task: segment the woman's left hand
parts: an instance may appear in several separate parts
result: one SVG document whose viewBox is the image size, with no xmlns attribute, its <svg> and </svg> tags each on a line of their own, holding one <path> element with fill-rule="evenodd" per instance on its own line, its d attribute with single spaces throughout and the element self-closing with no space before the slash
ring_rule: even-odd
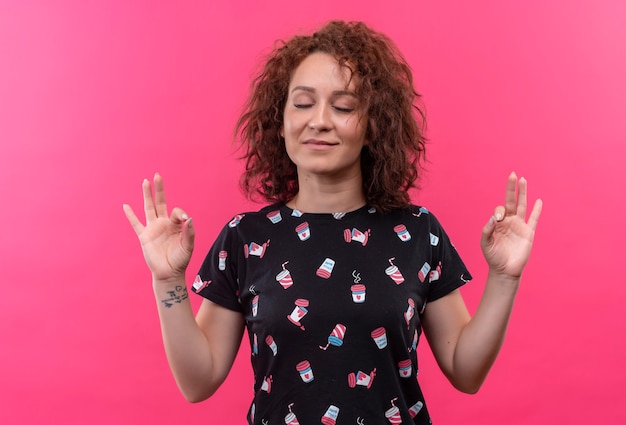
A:
<svg viewBox="0 0 626 425">
<path fill-rule="evenodd" d="M 536 227 L 542 210 L 542 201 L 538 199 L 535 203 L 529 217 L 526 222 L 527 202 L 527 181 L 523 178 L 518 179 L 515 173 L 511 173 L 508 179 L 506 194 L 505 205 L 496 207 L 493 216 L 482 230 L 481 247 L 486 260 L 490 268 L 490 273 L 496 273 L 505 277 L 519 279 L 530 255 Z"/>
</svg>

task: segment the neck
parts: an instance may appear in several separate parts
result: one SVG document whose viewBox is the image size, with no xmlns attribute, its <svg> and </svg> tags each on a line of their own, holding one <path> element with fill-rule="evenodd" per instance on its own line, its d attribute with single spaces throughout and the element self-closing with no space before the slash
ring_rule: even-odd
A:
<svg viewBox="0 0 626 425">
<path fill-rule="evenodd" d="M 286 204 L 291 208 L 296 209 L 306 213 L 325 213 L 350 212 L 362 207 L 367 203 L 362 188 L 362 182 L 360 174 L 352 179 L 343 180 L 339 183 L 335 182 L 325 182 L 318 179 L 314 181 L 309 179 L 299 179 L 299 191 L 295 197 Z"/>
</svg>

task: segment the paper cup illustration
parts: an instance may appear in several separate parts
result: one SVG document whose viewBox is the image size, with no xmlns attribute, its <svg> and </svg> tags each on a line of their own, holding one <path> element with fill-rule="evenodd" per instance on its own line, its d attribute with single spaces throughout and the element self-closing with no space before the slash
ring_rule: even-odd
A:
<svg viewBox="0 0 626 425">
<path fill-rule="evenodd" d="M 407 242 L 411 239 L 411 235 L 410 234 L 406 228 L 406 226 L 402 224 L 401 224 L 394 227 L 394 230 L 401 241 L 406 242 Z"/>
<path fill-rule="evenodd" d="M 327 279 L 330 277 L 332 272 L 335 265 L 335 261 L 329 258 L 326 258 L 320 267 L 317 269 L 316 274 L 318 276 Z"/>
<path fill-rule="evenodd" d="M 430 271 L 431 267 L 426 261 L 418 273 L 418 277 L 421 282 L 423 283 L 428 275 L 429 271 Z"/>
<path fill-rule="evenodd" d="M 296 416 L 292 411 L 292 409 L 293 403 L 292 403 L 288 405 L 289 411 L 289 412 L 285 417 L 284 422 L 285 420 L 285 425 L 300 425 Z"/>
<path fill-rule="evenodd" d="M 277 346 L 272 336 L 270 335 L 268 335 L 265 340 L 267 345 L 269 346 L 272 351 L 274 356 L 278 355 L 277 354 Z"/>
<path fill-rule="evenodd" d="M 345 334 L 346 330 L 346 326 L 342 324 L 337 324 L 330 335 L 328 337 L 328 343 L 324 346 L 320 346 L 321 349 L 325 350 L 331 345 L 339 347 L 339 346 L 343 345 L 343 341 Z"/>
<path fill-rule="evenodd" d="M 433 282 L 438 280 L 440 278 L 442 269 L 441 268 L 441 260 L 436 267 L 432 270 L 430 271 L 429 278 L 429 282 Z"/>
<path fill-rule="evenodd" d="M 226 266 L 226 260 L 228 256 L 228 252 L 223 250 L 219 252 L 218 257 L 218 267 L 221 271 L 225 270 Z"/>
<path fill-rule="evenodd" d="M 239 215 L 235 215 L 233 219 L 229 222 L 228 226 L 231 228 L 232 228 L 236 227 L 244 216 L 243 214 L 237 214 Z"/>
<path fill-rule="evenodd" d="M 391 401 L 392 407 L 385 412 L 385 415 L 390 424 L 394 425 L 399 424 L 403 423 L 402 422 L 398 407 L 394 406 L 394 401 L 398 399 L 396 398 Z"/>
<path fill-rule="evenodd" d="M 421 401 L 419 401 L 409 408 L 409 413 L 413 419 L 415 417 L 421 410 L 423 406 L 423 402 Z"/>
<path fill-rule="evenodd" d="M 199 292 L 211 283 L 211 281 L 203 281 L 200 276 L 201 275 L 196 275 L 195 279 L 192 285 L 192 287 L 195 292 Z"/>
<path fill-rule="evenodd" d="M 253 341 L 252 354 L 254 355 L 258 355 L 258 339 L 256 334 L 257 333 L 253 334 Z"/>
<path fill-rule="evenodd" d="M 303 214 L 300 210 L 296 209 L 293 209 L 291 215 L 295 217 L 301 217 Z"/>
<path fill-rule="evenodd" d="M 371 332 L 371 336 L 379 349 L 384 349 L 387 345 L 387 340 L 386 331 L 384 327 L 380 327 L 375 329 Z"/>
<path fill-rule="evenodd" d="M 336 212 L 338 213 L 333 213 L 333 217 L 338 220 L 340 220 L 347 214 L 344 212 Z"/>
<path fill-rule="evenodd" d="M 321 423 L 324 425 L 335 425 L 338 416 L 339 410 L 338 406 L 330 405 L 323 417 L 322 416 Z"/>
<path fill-rule="evenodd" d="M 374 369 L 369 375 L 359 370 L 356 374 L 351 372 L 348 376 L 348 384 L 350 388 L 355 388 L 356 385 L 363 386 L 369 389 L 373 383 L 374 378 L 376 374 L 376 369 Z"/>
<path fill-rule="evenodd" d="M 291 314 L 292 315 L 287 316 L 288 320 L 303 330 L 305 329 L 303 325 L 299 322 L 308 312 L 309 301 L 305 299 L 297 299 L 294 303 L 295 307 Z"/>
<path fill-rule="evenodd" d="M 261 389 L 261 390 L 266 392 L 269 394 L 271 391 L 272 383 L 273 379 L 271 374 L 269 377 L 265 377 L 262 384 Z"/>
<path fill-rule="evenodd" d="M 276 279 L 281 285 L 284 289 L 286 289 L 290 287 L 293 283 L 289 270 L 286 269 L 285 266 L 288 262 L 286 262 L 282 264 L 282 266 L 283 270 L 276 275 Z"/>
<path fill-rule="evenodd" d="M 301 378 L 305 383 L 309 383 L 313 381 L 314 377 L 310 363 L 306 360 L 304 360 L 296 365 L 296 369 L 299 373 Z"/>
<path fill-rule="evenodd" d="M 414 317 L 415 311 L 415 303 L 412 299 L 408 299 L 408 306 L 407 310 L 404 314 L 405 322 L 406 320 L 407 327 L 410 327 L 410 322 L 413 317 Z"/>
<path fill-rule="evenodd" d="M 252 313 L 253 317 L 256 317 L 258 313 L 258 307 L 259 299 L 259 295 L 257 295 L 253 298 L 252 303 Z"/>
<path fill-rule="evenodd" d="M 270 241 L 269 240 L 261 245 L 254 242 L 244 245 L 244 255 L 246 259 L 250 256 L 257 256 L 262 259 L 265 254 L 266 250 L 269 245 Z"/>
<path fill-rule="evenodd" d="M 282 219 L 282 218 L 281 214 L 279 210 L 275 210 L 268 213 L 266 216 L 273 224 L 279 223 Z"/>
<path fill-rule="evenodd" d="M 394 257 L 388 260 L 390 264 L 390 265 L 385 271 L 385 273 L 398 285 L 404 282 L 404 278 L 398 267 L 394 265 L 392 261 L 396 258 Z"/>
<path fill-rule="evenodd" d="M 361 303 L 365 302 L 366 293 L 366 289 L 365 285 L 361 284 L 355 284 L 351 286 L 352 296 L 353 302 L 357 303 Z"/>
<path fill-rule="evenodd" d="M 398 362 L 399 376 L 403 378 L 407 378 L 411 376 L 412 372 L 412 364 L 410 359 L 408 359 Z"/>
<path fill-rule="evenodd" d="M 364 247 L 367 244 L 371 230 L 369 228 L 367 231 L 363 232 L 353 227 L 352 230 L 348 229 L 344 229 L 344 240 L 347 242 L 355 241 L 361 243 Z"/>
<path fill-rule="evenodd" d="M 430 234 L 430 244 L 433 246 L 437 246 L 439 241 L 439 237 L 431 233 Z"/>
<path fill-rule="evenodd" d="M 310 238 L 310 232 L 309 223 L 305 221 L 296 227 L 295 229 L 299 238 L 301 241 L 305 241 Z"/>
</svg>

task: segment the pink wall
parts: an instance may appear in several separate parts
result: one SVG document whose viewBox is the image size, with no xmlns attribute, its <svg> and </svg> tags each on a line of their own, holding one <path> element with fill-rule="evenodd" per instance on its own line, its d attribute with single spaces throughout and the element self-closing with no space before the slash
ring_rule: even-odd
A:
<svg viewBox="0 0 626 425">
<path fill-rule="evenodd" d="M 414 197 L 438 214 L 477 279 L 463 292 L 472 311 L 476 306 L 486 272 L 478 245 L 480 229 L 502 197 L 505 177 L 513 169 L 530 180 L 531 197 L 542 196 L 545 205 L 534 252 L 521 289 L 504 349 L 480 394 L 473 396 L 458 394 L 441 376 L 426 345 L 421 346 L 421 377 L 436 424 L 613 424 L 626 422 L 625 317 L 626 279 L 620 265 L 623 259 L 625 188 L 626 9 L 622 1 L 431 2 L 389 0 L 366 8 L 363 1 L 320 0 L 311 4 L 283 0 L 266 3 L 161 1 L 109 2 L 4 0 L 0 6 L 0 242 L 3 295 L 0 299 L 0 410 L 3 423 L 121 423 L 243 423 L 252 383 L 245 346 L 225 386 L 208 402 L 191 406 L 179 395 L 165 362 L 149 277 L 137 241 L 121 210 L 123 201 L 141 209 L 140 181 L 158 170 L 165 176 L 171 205 L 181 205 L 192 214 L 199 234 L 190 273 L 196 270 L 219 228 L 236 212 L 249 207 L 236 188 L 240 166 L 230 148 L 231 131 L 254 68 L 274 40 L 334 18 L 363 20 L 394 37 L 414 68 L 418 89 L 423 93 L 429 119 L 430 163 L 423 190 Z"/>
</svg>

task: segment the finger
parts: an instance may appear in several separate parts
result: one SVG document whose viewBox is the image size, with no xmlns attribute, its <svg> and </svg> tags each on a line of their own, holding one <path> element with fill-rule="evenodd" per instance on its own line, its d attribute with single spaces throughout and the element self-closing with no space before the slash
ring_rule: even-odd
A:
<svg viewBox="0 0 626 425">
<path fill-rule="evenodd" d="M 481 245 L 483 248 L 488 247 L 491 243 L 492 236 L 494 232 L 496 224 L 496 217 L 492 216 L 482 230 L 481 241 Z"/>
<path fill-rule="evenodd" d="M 152 194 L 152 190 L 150 182 L 145 178 L 142 184 L 144 205 L 144 210 L 146 217 L 146 222 L 149 222 L 157 217 L 154 205 Z"/>
<path fill-rule="evenodd" d="M 507 215 L 512 215 L 516 213 L 517 209 L 516 189 L 517 183 L 517 177 L 514 171 L 508 177 L 506 193 L 505 202 L 505 209 Z"/>
<path fill-rule="evenodd" d="M 519 179 L 518 185 L 517 206 L 517 215 L 524 220 L 526 215 L 527 205 L 527 181 L 523 177 Z"/>
<path fill-rule="evenodd" d="M 503 206 L 497 206 L 494 210 L 494 217 L 496 221 L 502 221 L 504 218 L 505 211 L 505 207 Z"/>
<path fill-rule="evenodd" d="M 144 227 L 140 221 L 137 217 L 132 209 L 129 205 L 125 204 L 123 204 L 123 209 L 126 216 L 129 222 L 137 235 L 138 236 L 140 235 L 144 228 Z"/>
<path fill-rule="evenodd" d="M 172 211 L 170 218 L 171 222 L 177 225 L 178 225 L 182 224 L 188 220 L 189 220 L 189 216 L 185 213 L 185 211 L 180 208 L 176 207 Z"/>
<path fill-rule="evenodd" d="M 536 229 L 542 209 L 543 205 L 542 199 L 538 199 L 535 203 L 531 212 L 528 222 L 529 226 L 533 229 L 533 231 Z"/>
<path fill-rule="evenodd" d="M 163 180 L 159 173 L 155 173 L 154 179 L 155 197 L 155 207 L 157 216 L 162 217 L 167 217 L 167 207 Z"/>
<path fill-rule="evenodd" d="M 183 247 L 186 251 L 190 253 L 193 251 L 195 235 L 195 229 L 193 225 L 193 218 L 188 218 L 183 225 L 183 237 L 182 241 Z"/>
</svg>

